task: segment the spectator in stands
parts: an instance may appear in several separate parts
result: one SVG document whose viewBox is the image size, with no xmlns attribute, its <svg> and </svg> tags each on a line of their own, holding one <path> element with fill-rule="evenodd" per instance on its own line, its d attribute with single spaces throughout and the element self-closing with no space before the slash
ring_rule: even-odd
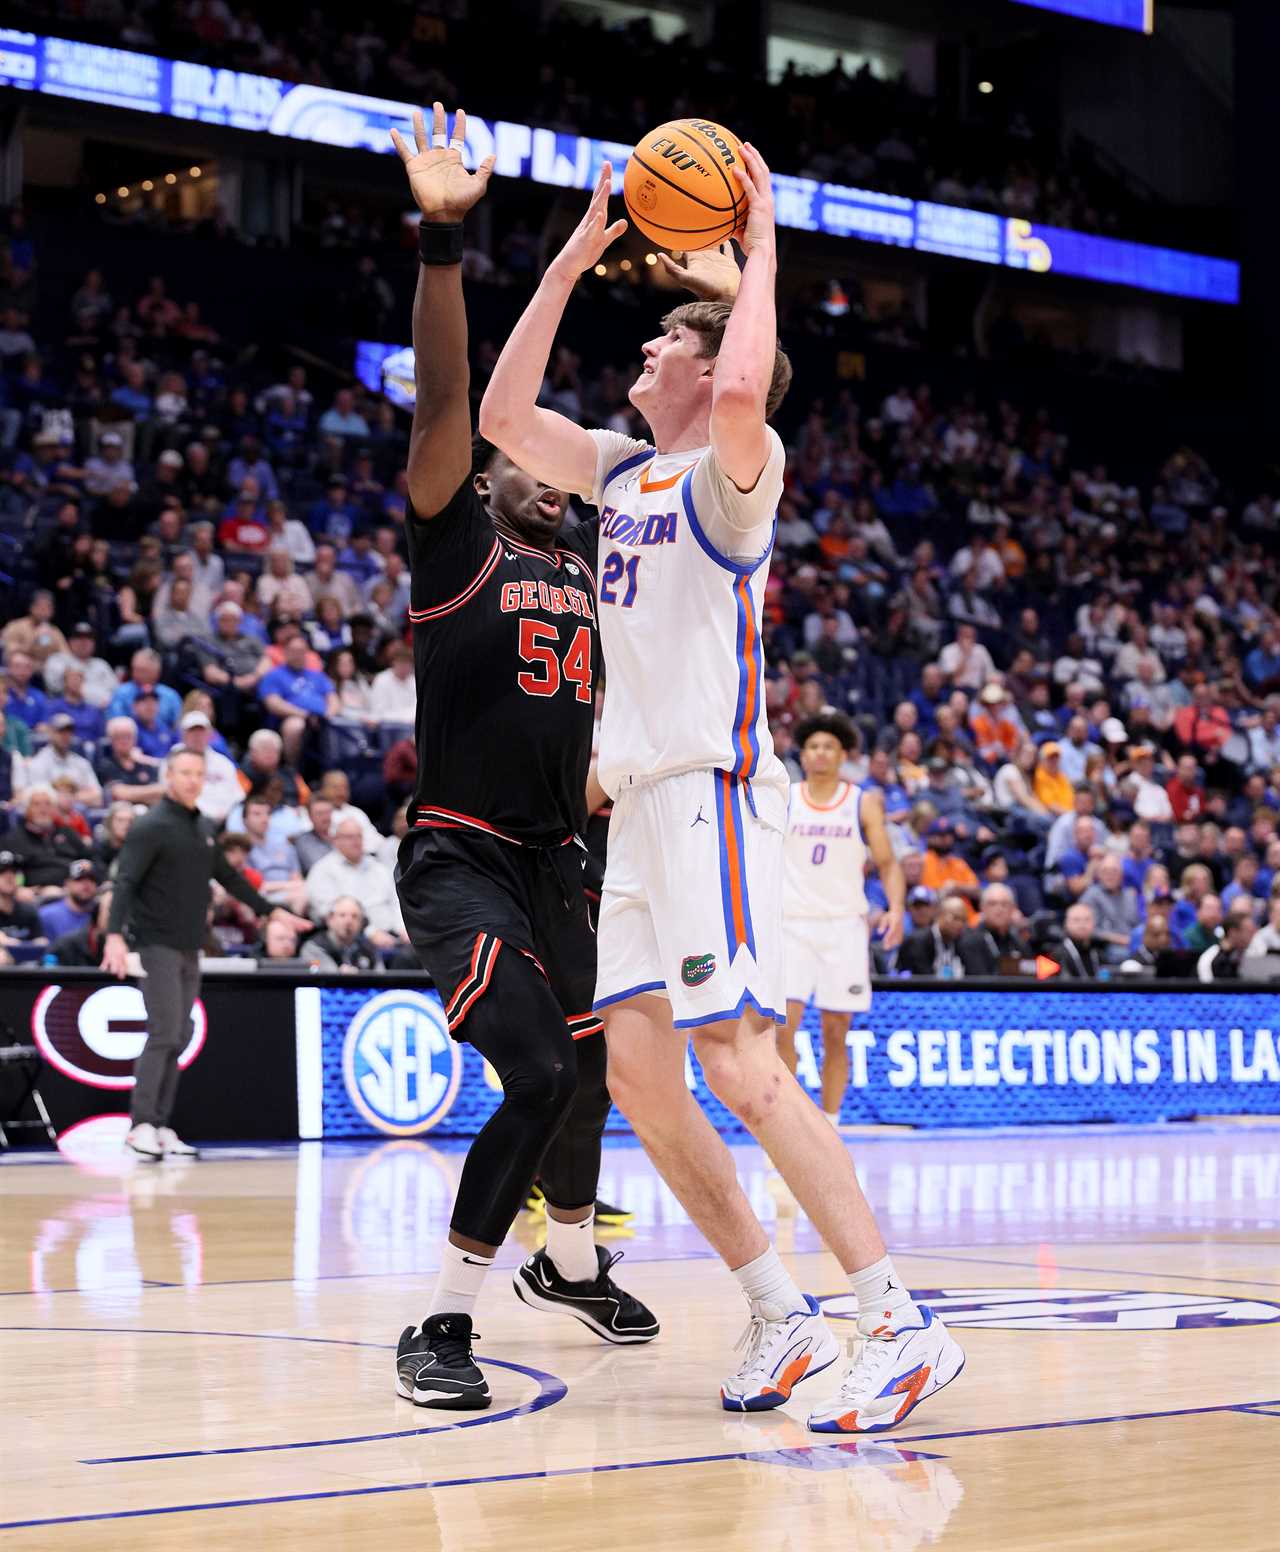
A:
<svg viewBox="0 0 1280 1552">
<path fill-rule="evenodd" d="M 957 626 L 955 640 L 943 648 L 938 659 L 938 665 L 943 675 L 953 686 L 972 691 L 978 691 L 995 676 L 995 665 L 987 648 L 979 642 L 977 628 L 973 623 L 962 623 Z"/>
<path fill-rule="evenodd" d="M 132 716 L 136 729 L 137 743 L 143 754 L 155 761 L 163 761 L 169 753 L 175 738 L 174 725 L 163 718 L 158 691 L 162 686 L 149 687 L 141 686 L 132 703 Z"/>
<path fill-rule="evenodd" d="M 51 898 L 39 908 L 40 934 L 52 942 L 81 928 L 92 920 L 95 910 L 95 902 L 100 881 L 94 862 L 87 857 L 70 862 L 64 891 L 60 897 Z"/>
<path fill-rule="evenodd" d="M 175 577 L 170 587 L 166 604 L 154 606 L 151 615 L 152 638 L 164 649 L 173 652 L 187 640 L 208 636 L 210 622 L 206 616 L 196 611 L 192 603 L 193 582 L 181 577 Z"/>
<path fill-rule="evenodd" d="M 1124 864 L 1120 856 L 1114 853 L 1106 853 L 1097 864 L 1094 880 L 1080 897 L 1093 910 L 1095 922 L 1094 941 L 1100 946 L 1104 963 L 1117 964 L 1127 957 L 1129 947 L 1142 919 L 1141 897 L 1136 889 L 1124 881 Z"/>
<path fill-rule="evenodd" d="M 110 802 L 150 805 L 160 799 L 164 790 L 159 778 L 159 762 L 144 755 L 137 747 L 137 725 L 131 716 L 120 716 L 109 719 L 106 725 L 108 749 L 96 759 L 96 773 L 106 798 Z"/>
<path fill-rule="evenodd" d="M 258 686 L 259 699 L 264 708 L 279 721 L 286 759 L 293 765 L 299 765 L 308 731 L 319 728 L 322 722 L 339 715 L 340 705 L 333 683 L 324 672 L 306 667 L 308 649 L 306 638 L 298 631 L 289 640 L 285 648 L 283 664 L 264 675 Z"/>
<path fill-rule="evenodd" d="M 349 624 L 354 624 L 349 617 L 362 606 L 359 591 L 351 576 L 337 569 L 338 550 L 334 544 L 322 541 L 316 547 L 314 567 L 308 580 L 313 606 L 317 608 L 321 599 L 331 595 L 337 598 Z"/>
<path fill-rule="evenodd" d="M 1097 978 L 1102 968 L 1101 957 L 1094 943 L 1095 920 L 1092 908 L 1082 901 L 1075 901 L 1066 911 L 1063 942 L 1060 948 L 1053 956 L 1060 967 L 1060 973 L 1067 978 Z"/>
<path fill-rule="evenodd" d="M 87 858 L 90 850 L 75 832 L 57 822 L 54 793 L 49 786 L 32 786 L 18 804 L 21 820 L 5 837 L 6 847 L 15 857 L 23 878 L 24 897 L 34 902 L 61 895 L 72 862 Z"/>
<path fill-rule="evenodd" d="M 1248 953 L 1257 932 L 1257 924 L 1249 907 L 1229 911 L 1223 923 L 1221 939 L 1210 944 L 1199 956 L 1196 963 L 1196 974 L 1199 981 L 1236 980 L 1248 974 L 1249 966 Z"/>
<path fill-rule="evenodd" d="M 1012 756 L 997 770 L 993 785 L 993 797 L 996 808 L 1037 833 L 1047 833 L 1054 820 L 1054 815 L 1040 800 L 1033 788 L 1034 774 L 1038 759 L 1038 751 L 1032 742 L 1024 740 Z"/>
<path fill-rule="evenodd" d="M 45 941 L 36 906 L 18 897 L 18 873 L 22 863 L 18 855 L 11 849 L 0 850 L 0 946 L 8 950 L 21 946 L 36 947 Z"/>
<path fill-rule="evenodd" d="M 0 633 L 0 642 L 7 662 L 15 651 L 30 655 L 37 673 L 54 653 L 67 653 L 68 647 L 66 639 L 53 621 L 54 611 L 54 595 L 46 590 L 38 590 L 32 596 L 28 613 L 9 622 Z"/>
<path fill-rule="evenodd" d="M 920 882 L 936 892 L 940 901 L 945 902 L 953 896 L 960 898 L 966 909 L 967 925 L 977 921 L 976 903 L 980 895 L 980 887 L 977 878 L 969 864 L 955 852 L 956 823 L 944 815 L 932 821 L 927 832 L 927 849 Z"/>
<path fill-rule="evenodd" d="M 93 846 L 92 858 L 102 878 L 110 878 L 112 868 L 136 815 L 135 806 L 129 802 L 118 801 L 110 804 L 99 828 L 99 835 Z"/>
<path fill-rule="evenodd" d="M 78 665 L 66 669 L 62 679 L 62 693 L 50 701 L 50 718 L 60 715 L 70 716 L 75 732 L 75 737 L 80 743 L 95 746 L 105 732 L 105 719 L 102 709 L 87 703 L 83 694 L 85 674 Z"/>
<path fill-rule="evenodd" d="M 334 850 L 314 864 L 306 880 L 306 897 L 312 915 L 324 920 L 338 897 L 350 895 L 358 902 L 369 924 L 368 937 L 378 949 L 394 949 L 404 936 L 392 875 L 385 866 L 364 851 L 364 829 L 355 818 L 346 818 L 334 825 Z"/>
<path fill-rule="evenodd" d="M 1038 763 L 1033 777 L 1033 790 L 1040 803 L 1052 814 L 1067 814 L 1074 809 L 1074 791 L 1072 783 L 1062 770 L 1060 744 L 1055 741 L 1048 741 L 1040 746 Z"/>
<path fill-rule="evenodd" d="M 5 673 L 8 688 L 5 703 L 5 713 L 10 720 L 23 722 L 31 731 L 43 728 L 49 715 L 49 702 L 43 691 L 34 683 L 35 665 L 30 655 L 19 650 L 6 654 Z"/>
<path fill-rule="evenodd" d="M 171 727 L 177 724 L 181 713 L 181 701 L 175 690 L 160 682 L 163 666 L 160 655 L 147 647 L 134 652 L 130 661 L 131 678 L 118 687 L 108 707 L 108 717 L 131 715 L 134 701 L 142 690 L 154 691 L 158 699 L 160 720 Z"/>
<path fill-rule="evenodd" d="M 1200 899 L 1196 907 L 1195 921 L 1183 934 L 1184 945 L 1189 951 L 1199 954 L 1216 942 L 1223 922 L 1224 914 L 1220 895 L 1207 891 Z"/>
<path fill-rule="evenodd" d="M 325 917 L 325 930 L 307 939 L 301 954 L 315 969 L 326 972 L 367 973 L 382 969 L 382 961 L 377 948 L 364 933 L 365 917 L 359 901 L 351 896 L 339 896 L 334 900 Z"/>
<path fill-rule="evenodd" d="M 355 395 L 351 389 L 344 388 L 337 390 L 331 407 L 321 415 L 317 427 L 323 435 L 346 439 L 368 440 L 371 431 L 364 417 L 356 411 Z"/>
<path fill-rule="evenodd" d="M 172 748 L 171 755 L 184 750 L 202 757 L 205 763 L 205 782 L 196 805 L 199 811 L 220 826 L 233 808 L 242 801 L 242 792 L 235 764 L 225 755 L 210 746 L 214 728 L 210 719 L 203 711 L 193 710 L 184 714 L 179 725 L 181 741 Z"/>
<path fill-rule="evenodd" d="M 1179 823 L 1198 818 L 1204 807 L 1205 791 L 1200 779 L 1198 763 L 1194 754 L 1183 754 L 1177 761 L 1175 774 L 1165 789 L 1175 821 Z"/>
<path fill-rule="evenodd" d="M 91 705 L 105 712 L 120 684 L 113 667 L 98 655 L 98 637 L 86 618 L 71 627 L 65 652 L 56 652 L 45 664 L 45 688 L 52 695 L 61 695 L 64 676 L 71 667 L 77 667 L 84 675 L 84 699 Z"/>
<path fill-rule="evenodd" d="M 329 853 L 333 847 L 332 823 L 334 806 L 329 797 L 315 792 L 307 805 L 310 828 L 298 832 L 291 839 L 304 878 L 317 861 Z"/>
<path fill-rule="evenodd" d="M 254 957 L 260 961 L 299 964 L 299 934 L 291 923 L 284 919 L 273 915 L 262 924 L 261 941 L 254 951 Z"/>
<path fill-rule="evenodd" d="M 980 920 L 977 926 L 966 930 L 958 941 L 958 950 L 965 974 L 969 976 L 993 976 L 1004 973 L 1002 966 L 1005 961 L 1023 958 L 1029 951 L 1026 939 L 1016 928 L 1017 904 L 1012 890 L 1003 882 L 991 882 L 982 890 Z"/>
<path fill-rule="evenodd" d="M 279 776 L 283 785 L 283 801 L 291 807 L 304 806 L 310 797 L 309 789 L 296 770 L 283 762 L 283 742 L 279 734 L 272 729 L 260 728 L 250 735 L 246 748 L 246 754 L 240 768 L 241 787 L 246 791 L 261 790 L 272 776 Z"/>
<path fill-rule="evenodd" d="M 937 908 L 936 920 L 930 925 L 913 931 L 904 941 L 897 953 L 897 968 L 900 973 L 913 976 L 950 978 L 961 977 L 966 973 L 959 951 L 960 940 L 969 928 L 969 915 L 964 899 L 953 897 L 941 902 Z"/>
<path fill-rule="evenodd" d="M 1246 958 L 1255 959 L 1264 956 L 1280 956 L 1280 893 L 1272 893 L 1268 903 L 1266 924 L 1260 928 L 1246 949 Z M 5 854 L 0 852 L 0 868 L 3 865 Z"/>
<path fill-rule="evenodd" d="M 1003 685 L 993 681 L 983 686 L 971 715 L 970 726 L 978 758 L 994 768 L 1011 758 L 1026 739 L 1026 730 Z"/>
<path fill-rule="evenodd" d="M 1085 779 L 1086 769 L 1089 760 L 1102 752 L 1100 746 L 1089 737 L 1089 724 L 1086 716 L 1078 715 L 1071 718 L 1065 730 L 1065 737 L 1059 746 L 1060 766 L 1062 774 L 1073 786 Z"/>
<path fill-rule="evenodd" d="M 331 823 L 334 829 L 345 820 L 351 820 L 361 825 L 366 851 L 376 851 L 381 841 L 381 836 L 365 811 L 352 803 L 350 781 L 345 770 L 335 768 L 324 773 L 318 790 L 332 803 Z"/>
<path fill-rule="evenodd" d="M 285 549 L 295 566 L 309 567 L 315 560 L 315 544 L 305 524 L 289 516 L 287 504 L 279 498 L 268 501 L 266 511 L 269 538 L 268 557 L 275 549 Z M 311 606 L 310 592 L 308 591 L 306 601 L 299 607 L 293 604 L 286 605 L 291 611 L 305 613 Z"/>
<path fill-rule="evenodd" d="M 57 778 L 70 775 L 75 785 L 75 801 L 91 808 L 102 803 L 102 789 L 90 763 L 75 747 L 76 732 L 74 719 L 68 713 L 56 713 L 49 718 L 49 742 L 25 763 L 18 795 L 35 785 L 51 786 Z"/>
<path fill-rule="evenodd" d="M 102 497 L 115 490 L 129 495 L 137 488 L 133 463 L 126 457 L 124 439 L 118 431 L 104 431 L 98 441 L 99 452 L 87 459 L 85 466 L 84 486 L 89 495 Z"/>
<path fill-rule="evenodd" d="M 416 694 L 413 650 L 405 643 L 395 643 L 388 652 L 388 666 L 373 679 L 370 697 L 370 714 L 380 722 L 413 726 L 416 715 Z"/>
<path fill-rule="evenodd" d="M 287 837 L 271 829 L 273 809 L 270 797 L 258 791 L 245 798 L 242 813 L 243 829 L 251 843 L 246 862 L 263 880 L 257 887 L 265 897 L 296 912 L 304 912 L 307 904 L 307 890 L 298 867 L 296 855 Z"/>
<path fill-rule="evenodd" d="M 293 557 L 286 546 L 275 544 L 267 553 L 267 565 L 256 586 L 255 595 L 258 604 L 269 613 L 304 616 L 312 606 L 311 592 L 304 578 L 295 573 Z"/>
</svg>

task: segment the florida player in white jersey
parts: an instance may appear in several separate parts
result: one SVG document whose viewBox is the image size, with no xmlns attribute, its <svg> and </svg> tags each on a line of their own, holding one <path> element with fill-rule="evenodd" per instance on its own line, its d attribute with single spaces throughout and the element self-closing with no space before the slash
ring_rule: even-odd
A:
<svg viewBox="0 0 1280 1552">
<path fill-rule="evenodd" d="M 666 315 L 661 334 L 647 342 L 630 400 L 650 426 L 652 443 L 583 428 L 536 404 L 558 326 L 575 283 L 627 225 L 608 221 L 611 170 L 606 162 L 583 221 L 550 265 L 493 370 L 480 411 L 481 432 L 539 478 L 592 502 L 600 510 L 599 615 L 608 681 L 597 774 L 615 804 L 601 909 L 596 1004 L 607 1025 L 610 1090 L 667 1183 L 739 1281 L 751 1309 L 740 1364 L 721 1386 L 721 1403 L 730 1411 L 770 1410 L 841 1354 L 815 1300 L 796 1286 L 746 1199 L 727 1148 L 689 1093 L 684 1074 L 690 1038 L 709 1087 L 761 1144 L 851 1280 L 866 1341 L 832 1397 L 809 1416 L 818 1431 L 867 1432 L 891 1427 L 959 1371 L 964 1358 L 935 1315 L 914 1302 L 898 1278 L 844 1147 L 777 1055 L 775 1028 L 783 1021 L 782 860 L 789 782 L 772 749 L 764 707 L 760 616 L 786 454 L 767 420 L 784 394 L 791 371 L 778 346 L 775 309 L 776 247 L 770 174 L 750 147 L 732 164 L 749 206 L 737 300 L 688 304 Z"/>
<path fill-rule="evenodd" d="M 865 879 L 868 856 L 874 862 L 890 907 L 880 920 L 881 941 L 886 950 L 896 947 L 902 939 L 906 881 L 887 834 L 882 796 L 840 778 L 841 763 L 856 741 L 851 722 L 840 713 L 824 712 L 801 723 L 795 733 L 805 780 L 793 787 L 784 856 L 783 922 L 787 1025 L 778 1037 L 780 1054 L 792 1073 L 797 1070 L 795 1035 L 810 999 L 820 1012 L 822 1039 L 822 1110 L 833 1126 L 837 1126 L 849 1072 L 847 1038 L 851 1015 L 871 1006 L 870 934 Z"/>
</svg>

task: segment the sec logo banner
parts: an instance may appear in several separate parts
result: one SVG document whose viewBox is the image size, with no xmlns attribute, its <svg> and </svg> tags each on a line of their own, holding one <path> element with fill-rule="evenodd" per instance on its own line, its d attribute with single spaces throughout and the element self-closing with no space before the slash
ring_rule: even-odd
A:
<svg viewBox="0 0 1280 1552">
<path fill-rule="evenodd" d="M 37 1047 L 52 1067 L 79 1083 L 107 1090 L 127 1090 L 134 1086 L 133 1065 L 146 1042 L 147 1018 L 141 989 L 135 984 L 119 983 L 99 988 L 48 986 L 39 993 L 32 1010 L 32 1032 Z M 194 1062 L 205 1042 L 207 1026 L 204 1004 L 198 999 L 193 1006 L 191 1035 L 177 1062 L 183 1071 Z"/>
<path fill-rule="evenodd" d="M 1115 1330 L 1176 1330 L 1272 1323 L 1280 1319 L 1280 1305 L 1266 1301 L 1196 1292 L 1055 1288 L 1043 1289 L 998 1287 L 912 1290 L 912 1298 L 931 1306 L 952 1327 L 1016 1330 L 1110 1329 Z M 846 1293 L 821 1299 L 825 1314 L 839 1318 L 856 1319 L 856 1299 Z"/>
<path fill-rule="evenodd" d="M 347 1092 L 353 1106 L 376 1130 L 394 1136 L 409 1136 L 428 1131 L 442 1120 L 453 1104 L 462 1075 L 462 1056 L 447 1027 L 439 1001 L 411 991 L 387 991 L 366 1002 L 348 1026 L 343 1049 L 343 1069 Z"/>
</svg>

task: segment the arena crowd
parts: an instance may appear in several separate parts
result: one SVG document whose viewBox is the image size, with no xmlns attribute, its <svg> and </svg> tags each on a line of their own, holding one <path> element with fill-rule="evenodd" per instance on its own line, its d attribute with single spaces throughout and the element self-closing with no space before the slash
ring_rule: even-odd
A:
<svg viewBox="0 0 1280 1552">
<path fill-rule="evenodd" d="M 777 750 L 799 778 L 795 725 L 824 706 L 848 712 L 858 735 L 845 774 L 881 791 L 908 878 L 912 934 L 881 971 L 915 974 L 1017 973 L 1039 952 L 1071 974 L 1261 974 L 1280 950 L 1280 515 L 1270 492 L 1238 492 L 1191 447 L 1177 448 L 1139 484 L 1124 483 L 1075 447 L 1048 411 L 969 396 L 939 403 L 927 382 L 906 382 L 884 396 L 854 386 L 791 408 L 788 469 L 767 593 L 768 703 Z M 338 382 L 322 388 L 302 365 L 265 373 L 156 277 L 137 291 L 91 270 L 66 303 L 40 298 L 38 254 L 19 211 L 9 211 L 0 240 L 0 556 L 8 607 L 0 641 L 0 948 L 6 961 L 98 962 L 112 861 L 134 817 L 160 796 L 164 759 L 181 744 L 206 756 L 204 810 L 218 825 L 226 855 L 267 894 L 314 920 L 304 940 L 274 923 L 263 940 L 235 900 L 212 902 L 209 952 L 363 971 L 411 964 L 391 876 L 415 775 L 413 677 L 404 540 L 407 419 L 385 402 Z M 585 423 L 638 432 L 621 366 L 587 377 L 568 348 L 554 360 L 542 400 Z M 476 345 L 478 387 L 493 346 Z"/>
</svg>

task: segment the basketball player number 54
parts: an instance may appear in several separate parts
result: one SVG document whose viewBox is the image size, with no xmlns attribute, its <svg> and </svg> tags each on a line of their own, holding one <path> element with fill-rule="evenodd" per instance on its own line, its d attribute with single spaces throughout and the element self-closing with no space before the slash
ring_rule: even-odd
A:
<svg viewBox="0 0 1280 1552">
<path fill-rule="evenodd" d="M 579 626 L 561 663 L 554 649 L 560 639 L 557 627 L 531 618 L 523 618 L 520 623 L 519 652 L 522 661 L 536 665 L 537 671 L 522 671 L 517 676 L 517 684 L 527 694 L 544 697 L 556 694 L 563 680 L 574 685 L 577 701 L 591 701 L 591 635 L 588 626 Z"/>
</svg>

